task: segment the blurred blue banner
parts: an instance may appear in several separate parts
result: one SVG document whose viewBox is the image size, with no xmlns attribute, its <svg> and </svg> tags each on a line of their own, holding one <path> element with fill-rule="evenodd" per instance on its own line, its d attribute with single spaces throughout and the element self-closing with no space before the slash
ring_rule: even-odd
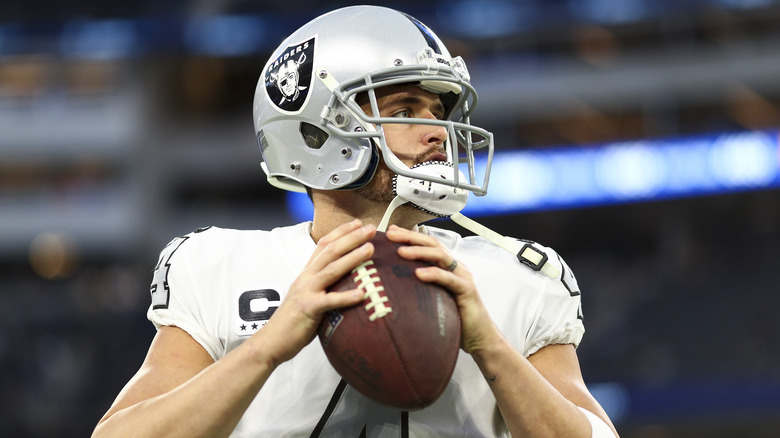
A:
<svg viewBox="0 0 780 438">
<path fill-rule="evenodd" d="M 777 131 L 747 131 L 706 136 L 670 139 L 648 140 L 591 146 L 497 152 L 493 163 L 488 194 L 483 197 L 472 196 L 463 214 L 470 216 L 482 216 L 508 214 L 553 209 L 560 209 L 726 193 L 761 189 L 780 186 L 780 149 Z M 309 220 L 313 216 L 311 203 L 305 194 L 289 193 L 288 200 L 289 212 L 298 220 Z M 484 160 L 480 168 L 484 169 Z"/>
</svg>

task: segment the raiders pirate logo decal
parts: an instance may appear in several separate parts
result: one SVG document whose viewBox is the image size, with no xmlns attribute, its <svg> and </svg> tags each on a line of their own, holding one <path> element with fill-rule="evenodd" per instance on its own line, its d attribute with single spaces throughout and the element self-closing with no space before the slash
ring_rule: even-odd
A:
<svg viewBox="0 0 780 438">
<path fill-rule="evenodd" d="M 312 83 L 312 77 L 315 37 L 309 40 L 296 45 L 290 46 L 275 60 L 268 65 L 265 74 L 265 85 L 267 94 L 272 102 L 280 109 L 289 112 L 297 112 L 301 110 L 307 100 Z"/>
</svg>

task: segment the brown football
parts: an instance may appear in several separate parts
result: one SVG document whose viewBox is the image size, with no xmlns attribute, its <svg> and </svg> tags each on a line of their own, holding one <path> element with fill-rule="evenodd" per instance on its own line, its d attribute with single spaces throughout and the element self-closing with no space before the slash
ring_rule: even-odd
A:
<svg viewBox="0 0 780 438">
<path fill-rule="evenodd" d="M 433 403 L 441 394 L 449 382 L 457 360 L 460 344 L 460 320 L 454 298 L 446 289 L 438 285 L 420 281 L 414 274 L 416 268 L 428 265 L 424 262 L 404 260 L 397 253 L 398 244 L 388 240 L 383 233 L 378 232 L 372 240 L 375 250 L 372 259 L 358 267 L 331 286 L 328 291 L 343 291 L 360 287 L 364 292 L 364 300 L 361 304 L 327 313 L 317 333 L 329 361 L 346 382 L 366 396 L 378 402 L 405 410 L 421 409 Z"/>
</svg>

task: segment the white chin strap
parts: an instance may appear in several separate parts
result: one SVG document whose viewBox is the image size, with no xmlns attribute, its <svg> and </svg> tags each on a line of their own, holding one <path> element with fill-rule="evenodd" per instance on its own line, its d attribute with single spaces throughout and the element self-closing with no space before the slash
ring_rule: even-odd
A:
<svg viewBox="0 0 780 438">
<path fill-rule="evenodd" d="M 394 179 L 394 193 L 412 203 L 415 207 L 440 217 L 448 217 L 464 208 L 468 199 L 468 191 L 458 188 L 421 179 L 397 175 Z M 442 161 L 431 161 L 418 164 L 411 168 L 417 173 L 433 179 L 440 179 L 452 181 L 466 181 L 465 175 L 458 169 L 458 179 L 455 178 L 455 170 L 450 162 Z"/>
<path fill-rule="evenodd" d="M 408 203 L 425 212 L 440 217 L 449 217 L 463 209 L 468 199 L 468 192 L 463 189 L 422 179 L 395 174 L 393 181 L 393 190 L 396 196 L 387 209 L 379 225 L 378 230 L 385 232 L 393 212 L 401 205 Z M 455 179 L 455 169 L 451 163 L 443 161 L 432 161 L 418 164 L 412 167 L 418 174 L 427 176 L 433 179 L 440 179 L 460 181 L 465 180 L 465 175 L 458 170 L 458 179 Z"/>
<path fill-rule="evenodd" d="M 407 203 L 408 201 L 404 199 L 397 195 L 393 200 L 388 206 L 377 228 L 377 231 L 386 232 L 391 217 L 393 213 L 398 207 Z"/>
</svg>

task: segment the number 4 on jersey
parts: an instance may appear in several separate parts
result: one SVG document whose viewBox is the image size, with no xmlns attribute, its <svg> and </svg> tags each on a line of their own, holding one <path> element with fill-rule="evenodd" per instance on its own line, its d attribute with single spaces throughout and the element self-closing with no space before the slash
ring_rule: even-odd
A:
<svg viewBox="0 0 780 438">
<path fill-rule="evenodd" d="M 189 238 L 188 236 L 182 236 L 174 239 L 162 250 L 157 264 L 155 268 L 152 283 L 150 289 L 153 309 L 163 309 L 168 308 L 170 295 L 170 290 L 168 282 L 168 274 L 170 267 L 170 260 L 175 251 L 179 248 L 181 244 Z"/>
</svg>

